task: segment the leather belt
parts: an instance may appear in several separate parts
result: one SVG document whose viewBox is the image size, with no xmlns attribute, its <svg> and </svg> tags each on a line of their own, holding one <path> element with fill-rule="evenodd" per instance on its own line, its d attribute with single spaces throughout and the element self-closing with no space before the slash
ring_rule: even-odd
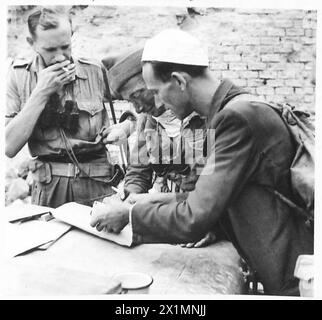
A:
<svg viewBox="0 0 322 320">
<path fill-rule="evenodd" d="M 77 177 L 75 176 L 84 177 L 111 177 L 113 174 L 113 167 L 107 163 L 80 163 L 79 166 L 81 168 L 81 172 L 73 163 L 71 163 L 48 162 L 51 167 L 51 171 L 52 175 L 62 176 L 69 177 Z"/>
</svg>

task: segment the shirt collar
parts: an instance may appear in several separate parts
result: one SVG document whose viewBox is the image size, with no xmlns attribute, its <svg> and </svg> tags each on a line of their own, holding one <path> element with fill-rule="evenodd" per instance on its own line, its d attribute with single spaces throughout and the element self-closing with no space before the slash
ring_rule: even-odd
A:
<svg viewBox="0 0 322 320">
<path fill-rule="evenodd" d="M 73 58 L 72 56 L 72 61 L 75 65 L 75 76 L 78 78 L 86 80 L 88 78 L 86 74 L 83 69 L 82 65 L 77 58 Z M 39 54 L 36 54 L 36 55 L 31 62 L 28 67 L 28 70 L 37 74 L 38 74 L 39 70 L 40 62 L 40 58 Z"/>
<path fill-rule="evenodd" d="M 228 79 L 223 79 L 214 94 L 211 105 L 211 109 L 208 117 L 208 121 L 209 121 L 214 117 L 216 113 L 223 109 L 226 104 L 234 97 L 240 94 L 246 93 L 248 92 L 239 87 L 235 85 Z"/>
<path fill-rule="evenodd" d="M 193 125 L 192 123 L 196 121 L 197 118 L 199 122 L 200 121 L 204 121 L 205 118 L 199 115 L 197 112 L 193 111 L 191 114 L 182 120 L 182 124 L 181 126 L 182 130 L 187 129 L 185 128 L 193 127 Z"/>
</svg>

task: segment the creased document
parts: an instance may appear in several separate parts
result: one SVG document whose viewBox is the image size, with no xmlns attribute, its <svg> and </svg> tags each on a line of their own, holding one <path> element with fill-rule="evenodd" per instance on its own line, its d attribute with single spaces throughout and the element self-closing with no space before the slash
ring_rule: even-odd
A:
<svg viewBox="0 0 322 320">
<path fill-rule="evenodd" d="M 33 249 L 37 248 L 45 244 L 48 244 L 58 239 L 64 234 L 71 229 L 71 225 L 56 220 L 52 220 L 48 222 L 36 220 L 32 220 L 21 224 L 15 224 L 7 223 L 5 227 L 6 236 L 5 237 L 6 244 L 5 247 L 5 257 L 10 258 L 26 252 Z"/>
<path fill-rule="evenodd" d="M 14 205 L 14 204 L 7 207 L 5 207 L 5 215 L 8 221 L 12 222 L 25 219 L 34 217 L 47 213 L 51 212 L 52 208 L 48 207 L 29 204 L 24 204 Z"/>
<path fill-rule="evenodd" d="M 90 233 L 104 239 L 109 240 L 121 245 L 129 247 L 132 245 L 132 238 L 133 240 L 132 229 L 128 225 L 118 234 L 110 233 L 103 230 L 102 231 L 98 231 L 94 228 L 90 226 L 91 216 L 91 207 L 75 203 L 76 202 L 71 202 L 63 205 L 52 211 L 53 216 L 57 219 Z"/>
</svg>

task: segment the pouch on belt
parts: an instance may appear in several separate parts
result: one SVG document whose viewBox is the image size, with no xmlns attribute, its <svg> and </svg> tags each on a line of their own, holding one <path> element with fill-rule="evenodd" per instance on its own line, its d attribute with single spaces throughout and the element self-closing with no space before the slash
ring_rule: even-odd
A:
<svg viewBox="0 0 322 320">
<path fill-rule="evenodd" d="M 49 184 L 52 180 L 52 172 L 50 163 L 46 162 L 43 162 L 39 160 L 31 160 L 29 163 L 28 167 L 31 173 L 32 179 L 35 181 L 40 182 L 45 184 Z"/>
</svg>

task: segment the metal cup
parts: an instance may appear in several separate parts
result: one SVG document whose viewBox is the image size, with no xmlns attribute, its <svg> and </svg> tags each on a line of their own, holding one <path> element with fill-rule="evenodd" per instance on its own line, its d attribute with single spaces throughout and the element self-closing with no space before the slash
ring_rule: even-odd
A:
<svg viewBox="0 0 322 320">
<path fill-rule="evenodd" d="M 123 293 L 128 294 L 148 294 L 149 292 L 150 287 L 153 282 L 153 278 L 149 275 L 144 273 L 136 272 L 130 272 L 126 273 L 121 273 L 116 275 L 115 278 L 116 280 L 121 282 Z"/>
</svg>

